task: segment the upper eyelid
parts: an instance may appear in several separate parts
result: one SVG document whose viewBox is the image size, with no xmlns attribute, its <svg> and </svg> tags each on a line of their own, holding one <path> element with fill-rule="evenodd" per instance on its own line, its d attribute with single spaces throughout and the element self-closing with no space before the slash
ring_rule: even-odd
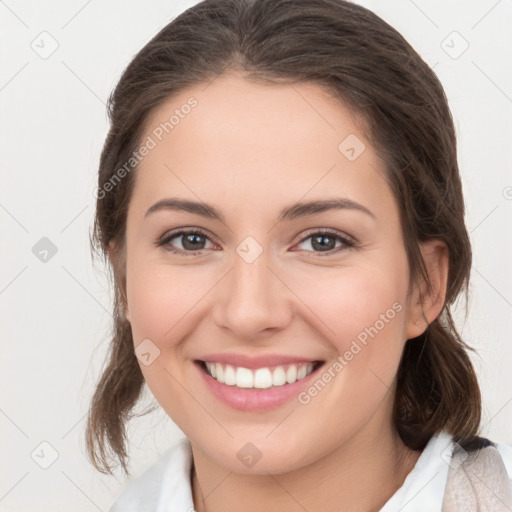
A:
<svg viewBox="0 0 512 512">
<path fill-rule="evenodd" d="M 329 235 L 338 236 L 341 238 L 344 238 L 351 241 L 355 243 L 355 239 L 349 234 L 342 231 L 337 230 L 333 228 L 311 228 L 310 230 L 306 230 L 306 233 L 302 235 L 301 242 L 305 238 L 317 233 Z"/>
<path fill-rule="evenodd" d="M 159 241 L 165 242 L 172 238 L 180 236 L 184 236 L 187 234 L 193 234 L 198 233 L 208 238 L 213 242 L 212 237 L 207 230 L 205 230 L 202 228 L 189 228 L 178 228 L 165 233 L 160 237 Z"/>
</svg>

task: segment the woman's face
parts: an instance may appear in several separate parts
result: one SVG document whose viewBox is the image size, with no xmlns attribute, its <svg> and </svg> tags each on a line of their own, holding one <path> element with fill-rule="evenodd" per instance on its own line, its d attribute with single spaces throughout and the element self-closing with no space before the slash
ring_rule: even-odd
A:
<svg viewBox="0 0 512 512">
<path fill-rule="evenodd" d="M 397 206 L 384 177 L 384 166 L 352 115 L 317 85 L 306 83 L 290 85 L 258 85 L 231 73 L 181 92 L 156 111 L 149 120 L 143 142 L 147 149 L 139 152 L 141 158 L 127 218 L 126 257 L 128 314 L 140 367 L 155 398 L 196 447 L 216 464 L 235 472 L 278 473 L 303 467 L 355 438 L 390 431 L 395 376 L 406 339 L 420 333 L 412 318 L 408 295 L 409 273 Z M 212 364 L 218 378 L 221 372 L 228 383 L 221 383 L 206 373 L 205 361 Z M 195 208 L 179 208 L 176 201 L 186 201 Z M 315 371 L 295 381 L 313 367 Z"/>
</svg>

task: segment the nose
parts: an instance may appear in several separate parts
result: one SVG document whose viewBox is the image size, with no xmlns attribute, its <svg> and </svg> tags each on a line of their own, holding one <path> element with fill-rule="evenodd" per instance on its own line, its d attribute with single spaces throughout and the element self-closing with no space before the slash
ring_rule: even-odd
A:
<svg viewBox="0 0 512 512">
<path fill-rule="evenodd" d="M 286 285 L 275 265 L 272 265 L 264 250 L 254 261 L 250 262 L 238 254 L 234 253 L 233 266 L 219 285 L 214 301 L 213 319 L 217 326 L 225 331 L 229 331 L 232 336 L 238 340 L 252 341 L 266 336 L 286 327 L 290 323 L 293 313 L 293 294 Z"/>
</svg>

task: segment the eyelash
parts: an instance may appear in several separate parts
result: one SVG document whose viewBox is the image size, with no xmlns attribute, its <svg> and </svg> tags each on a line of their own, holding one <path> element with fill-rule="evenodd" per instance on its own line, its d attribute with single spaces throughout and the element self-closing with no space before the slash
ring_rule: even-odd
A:
<svg viewBox="0 0 512 512">
<path fill-rule="evenodd" d="M 166 236 L 155 244 L 158 247 L 162 247 L 167 251 L 180 255 L 187 256 L 192 256 L 200 254 L 206 249 L 195 251 L 184 251 L 173 247 L 169 244 L 171 240 L 182 235 L 199 234 L 209 239 L 209 238 L 206 232 L 199 228 L 195 228 L 189 230 L 181 229 Z M 324 228 L 320 228 L 313 232 L 312 232 L 298 242 L 300 244 L 316 235 L 328 235 L 342 242 L 343 246 L 322 252 L 316 251 L 310 251 L 322 256 L 331 256 L 345 249 L 349 249 L 355 247 L 356 243 L 350 239 L 341 235 L 334 231 Z"/>
</svg>

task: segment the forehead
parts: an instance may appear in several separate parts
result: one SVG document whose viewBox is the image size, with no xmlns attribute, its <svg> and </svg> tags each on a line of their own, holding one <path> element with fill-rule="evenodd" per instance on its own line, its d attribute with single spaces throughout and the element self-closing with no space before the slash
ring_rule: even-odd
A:
<svg viewBox="0 0 512 512">
<path fill-rule="evenodd" d="M 246 158 L 250 150 L 266 151 L 278 149 L 280 154 L 287 154 L 292 142 L 306 144 L 303 152 L 321 140 L 337 153 L 340 137 L 355 132 L 363 139 L 362 120 L 333 97 L 326 88 L 310 82 L 283 84 L 256 83 L 234 72 L 214 78 L 213 82 L 196 84 L 177 93 L 152 112 L 145 124 L 146 135 L 152 135 L 158 141 L 174 139 L 184 151 L 193 148 L 197 150 L 216 146 L 231 154 L 242 153 Z M 194 136 L 190 137 L 191 130 Z"/>
<path fill-rule="evenodd" d="M 207 197 L 219 205 L 237 195 L 241 201 L 250 198 L 262 205 L 285 197 L 297 201 L 306 195 L 339 195 L 345 190 L 356 196 L 372 192 L 376 200 L 382 193 L 384 164 L 377 156 L 365 134 L 361 119 L 319 85 L 307 82 L 292 84 L 272 84 L 254 83 L 235 73 L 218 76 L 210 83 L 196 84 L 181 91 L 160 105 L 146 121 L 143 141 L 152 140 L 152 148 L 140 163 L 137 170 L 138 198 L 147 204 L 165 193 L 197 198 Z"/>
</svg>

